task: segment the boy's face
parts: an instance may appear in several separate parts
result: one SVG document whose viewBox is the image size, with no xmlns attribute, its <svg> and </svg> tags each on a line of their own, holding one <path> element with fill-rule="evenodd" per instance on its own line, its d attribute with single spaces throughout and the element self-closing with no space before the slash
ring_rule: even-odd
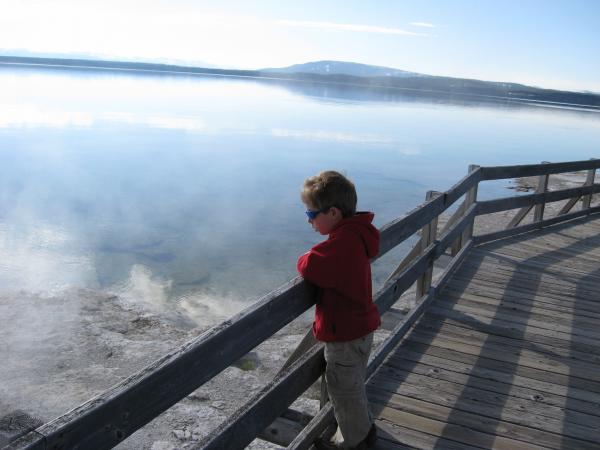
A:
<svg viewBox="0 0 600 450">
<path fill-rule="evenodd" d="M 342 221 L 342 214 L 340 210 L 335 207 L 330 207 L 327 211 L 318 213 L 314 219 L 308 219 L 308 221 L 312 226 L 314 230 L 318 232 L 322 235 L 328 235 L 330 232 L 341 219 Z M 307 209 L 311 211 L 315 211 L 319 209 L 312 205 L 306 204 Z"/>
</svg>

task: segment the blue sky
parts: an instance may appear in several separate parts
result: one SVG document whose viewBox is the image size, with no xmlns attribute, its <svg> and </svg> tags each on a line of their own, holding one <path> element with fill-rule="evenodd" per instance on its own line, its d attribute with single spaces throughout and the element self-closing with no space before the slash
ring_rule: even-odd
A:
<svg viewBox="0 0 600 450">
<path fill-rule="evenodd" d="M 131 60 L 141 59 L 194 64 L 205 63 L 221 67 L 246 68 L 280 67 L 298 63 L 325 59 L 359 62 L 431 74 L 499 81 L 509 81 L 559 89 L 600 91 L 600 0 L 512 0 L 312 1 L 250 1 L 130 0 L 76 1 L 0 0 L 0 53 L 27 52 L 85 54 L 98 57 Z"/>
</svg>

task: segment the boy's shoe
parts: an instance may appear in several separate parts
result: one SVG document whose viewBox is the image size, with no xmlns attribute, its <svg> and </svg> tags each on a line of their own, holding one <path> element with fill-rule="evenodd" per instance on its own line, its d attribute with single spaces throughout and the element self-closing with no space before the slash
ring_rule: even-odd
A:
<svg viewBox="0 0 600 450">
<path fill-rule="evenodd" d="M 378 438 L 377 433 L 377 429 L 374 423 L 373 423 L 364 441 L 369 448 L 373 446 L 377 440 Z"/>
<path fill-rule="evenodd" d="M 340 450 L 344 449 L 349 450 L 365 450 L 373 446 L 377 439 L 377 430 L 375 424 L 372 425 L 367 435 L 357 446 L 349 448 L 342 447 L 336 444 L 322 438 L 318 438 L 314 441 L 314 445 L 317 450 Z"/>
</svg>

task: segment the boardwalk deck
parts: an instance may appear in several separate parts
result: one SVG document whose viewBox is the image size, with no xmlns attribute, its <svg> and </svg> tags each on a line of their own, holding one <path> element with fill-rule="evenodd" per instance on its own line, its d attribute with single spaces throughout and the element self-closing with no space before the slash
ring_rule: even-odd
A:
<svg viewBox="0 0 600 450">
<path fill-rule="evenodd" d="M 473 448 L 518 449 L 600 449 L 600 219 L 592 216 L 524 235 L 504 239 L 474 247 L 422 318 L 371 377 L 367 387 L 371 406 L 381 433 L 376 449 L 469 449 Z"/>
</svg>

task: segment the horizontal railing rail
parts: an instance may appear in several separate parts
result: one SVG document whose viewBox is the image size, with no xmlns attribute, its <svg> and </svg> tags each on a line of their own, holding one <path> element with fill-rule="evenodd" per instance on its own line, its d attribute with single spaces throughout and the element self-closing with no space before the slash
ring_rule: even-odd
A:
<svg viewBox="0 0 600 450">
<path fill-rule="evenodd" d="M 499 199 L 483 201 L 478 201 L 477 215 L 481 215 L 510 210 L 527 206 L 533 206 L 539 204 L 553 202 L 573 198 L 573 197 L 594 194 L 600 192 L 600 184 L 588 186 L 564 189 L 554 191 L 535 194 L 529 194 L 516 197 L 511 197 Z"/>
<path fill-rule="evenodd" d="M 591 195 L 600 192 L 600 185 L 593 183 L 593 175 L 600 166 L 600 160 L 515 166 L 471 167 L 470 173 L 445 192 L 428 194 L 428 200 L 402 217 L 381 227 L 380 257 L 421 230 L 418 251 L 412 251 L 373 298 L 382 314 L 389 310 L 402 294 L 419 281 L 418 304 L 374 353 L 369 370 L 374 370 L 391 347 L 408 331 L 473 245 L 531 230 L 600 211 L 600 207 L 590 207 Z M 99 449 L 111 448 L 211 379 L 314 305 L 316 288 L 297 277 L 264 297 L 242 312 L 171 352 L 115 386 L 64 415 L 36 429 L 8 445 L 10 449 L 92 448 Z M 211 433 L 199 444 L 197 448 L 240 448 L 246 445 L 288 408 L 290 404 L 319 378 L 324 369 L 323 348 L 317 345 L 307 347 L 306 353 L 286 365 L 279 374 L 223 424 Z M 544 182 L 534 194 L 482 201 L 476 200 L 478 186 L 483 180 L 539 176 Z M 520 208 L 522 217 L 534 206 L 538 209 L 533 223 L 472 237 L 474 219 L 480 215 Z M 588 170 L 588 178 L 585 186 L 546 192 L 548 175 L 557 173 Z M 305 430 L 290 444 L 290 448 L 305 448 L 311 437 L 322 430 L 331 417 L 325 407 L 310 423 Z M 569 203 L 574 204 L 577 198 L 585 198 L 584 209 L 570 214 L 567 210 L 555 218 L 543 219 L 543 206 L 549 202 L 571 199 Z M 431 282 L 432 264 L 450 248 L 454 258 L 444 272 Z M 438 237 L 436 233 L 438 217 L 464 196 L 463 203 Z"/>
<path fill-rule="evenodd" d="M 490 180 L 507 179 L 546 175 L 570 172 L 574 172 L 600 168 L 600 160 L 596 159 L 575 161 L 556 163 L 546 163 L 526 165 L 500 166 L 494 166 L 482 167 L 482 176 L 481 180 Z"/>
</svg>

